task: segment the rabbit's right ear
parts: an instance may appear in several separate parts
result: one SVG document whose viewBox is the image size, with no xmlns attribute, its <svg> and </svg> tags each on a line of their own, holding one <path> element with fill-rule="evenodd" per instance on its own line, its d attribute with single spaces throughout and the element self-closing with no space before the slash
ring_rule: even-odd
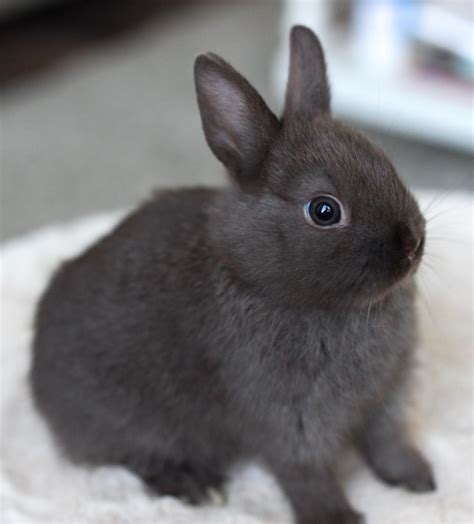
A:
<svg viewBox="0 0 474 524">
<path fill-rule="evenodd" d="M 311 120 L 318 114 L 330 113 L 330 92 L 323 49 L 317 36 L 309 28 L 302 26 L 293 26 L 290 35 L 290 64 L 283 120 L 293 115 L 299 115 Z"/>
<path fill-rule="evenodd" d="M 256 90 L 229 64 L 213 53 L 197 56 L 194 69 L 195 84 L 204 133 L 209 146 L 218 159 L 226 166 L 233 177 L 243 186 L 254 183 L 258 174 L 258 168 L 267 153 L 270 142 L 280 128 L 280 124 L 276 116 L 272 113 Z"/>
</svg>

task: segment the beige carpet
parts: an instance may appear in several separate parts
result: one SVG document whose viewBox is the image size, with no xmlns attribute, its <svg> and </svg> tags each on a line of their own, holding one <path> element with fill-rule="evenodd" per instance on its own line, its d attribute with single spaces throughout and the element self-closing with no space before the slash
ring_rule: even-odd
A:
<svg viewBox="0 0 474 524">
<path fill-rule="evenodd" d="M 32 408 L 25 377 L 29 366 L 32 317 L 37 298 L 59 261 L 75 254 L 112 226 L 119 217 L 107 214 L 83 219 L 72 223 L 46 228 L 4 244 L 1 250 L 2 274 L 1 349 L 1 460 L 0 465 L 1 523 L 94 523 L 225 524 L 290 523 L 290 510 L 275 482 L 256 465 L 248 465 L 234 473 L 228 487 L 228 499 L 225 505 L 192 508 L 171 497 L 150 497 L 137 478 L 120 468 L 103 468 L 92 470 L 72 466 L 58 454 L 44 425 Z M 419 444 L 433 463 L 439 488 L 435 494 L 416 495 L 380 484 L 365 467 L 355 460 L 351 464 L 346 488 L 354 506 L 367 514 L 368 524 L 409 523 L 452 524 L 473 522 L 473 294 L 473 200 L 470 195 L 456 194 L 437 198 L 430 194 L 421 194 L 420 201 L 430 219 L 426 261 L 420 273 L 420 314 L 421 320 L 420 365 L 413 404 L 410 410 L 414 433 Z"/>
</svg>

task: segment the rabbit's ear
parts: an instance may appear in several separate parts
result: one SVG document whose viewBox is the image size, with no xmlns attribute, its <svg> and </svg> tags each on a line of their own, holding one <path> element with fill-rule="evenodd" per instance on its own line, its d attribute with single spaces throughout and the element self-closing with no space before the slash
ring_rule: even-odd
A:
<svg viewBox="0 0 474 524">
<path fill-rule="evenodd" d="M 213 53 L 197 56 L 194 69 L 195 84 L 204 133 L 209 146 L 218 159 L 224 164 L 241 185 L 254 182 L 260 164 L 264 158 L 270 142 L 280 127 L 277 117 L 272 113 L 256 90 L 229 64 Z"/>
<path fill-rule="evenodd" d="M 297 114 L 310 119 L 319 114 L 330 112 L 330 91 L 326 71 L 326 67 L 323 50 L 318 38 L 311 30 L 303 26 L 293 26 L 290 35 L 290 64 L 283 120 L 288 117 Z"/>
</svg>

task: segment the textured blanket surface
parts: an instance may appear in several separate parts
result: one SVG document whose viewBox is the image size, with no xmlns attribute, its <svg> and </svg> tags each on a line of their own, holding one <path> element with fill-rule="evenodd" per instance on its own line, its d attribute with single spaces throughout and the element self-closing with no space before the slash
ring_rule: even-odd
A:
<svg viewBox="0 0 474 524">
<path fill-rule="evenodd" d="M 233 473 L 227 487 L 226 503 L 193 508 L 174 498 L 150 496 L 137 477 L 118 467 L 88 469 L 71 465 L 58 451 L 44 423 L 33 409 L 27 385 L 34 308 L 39 295 L 59 262 L 76 254 L 114 225 L 120 216 L 107 214 L 90 217 L 71 223 L 46 228 L 5 244 L 1 250 L 2 279 L 0 428 L 1 434 L 0 489 L 2 500 L 1 523 L 85 523 L 234 524 L 291 523 L 292 517 L 288 504 L 273 478 L 256 464 L 244 465 Z M 420 293 L 419 308 L 421 333 L 419 360 L 412 403 L 408 410 L 414 437 L 434 466 L 438 487 L 436 494 L 416 495 L 382 485 L 354 456 L 348 465 L 346 490 L 354 506 L 365 513 L 369 524 L 408 523 L 452 524 L 473 522 L 473 318 L 472 314 L 473 246 L 473 199 L 464 193 L 439 196 L 424 193 L 419 195 L 422 209 L 426 209 L 429 233 L 425 261 L 419 273 Z"/>
</svg>

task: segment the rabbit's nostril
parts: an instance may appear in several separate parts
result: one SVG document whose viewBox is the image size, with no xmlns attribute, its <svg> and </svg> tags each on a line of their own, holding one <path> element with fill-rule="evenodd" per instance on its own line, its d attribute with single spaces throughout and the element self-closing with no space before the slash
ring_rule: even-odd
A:
<svg viewBox="0 0 474 524">
<path fill-rule="evenodd" d="M 419 233 L 414 227 L 408 224 L 398 224 L 396 230 L 395 239 L 398 249 L 397 249 L 403 258 L 411 263 L 414 263 L 421 253 L 422 247 L 424 240 L 424 235 Z"/>
<path fill-rule="evenodd" d="M 410 263 L 412 263 L 416 261 L 420 256 L 422 250 L 422 246 L 424 242 L 424 238 L 421 236 L 416 238 L 415 239 L 414 237 L 413 242 L 409 248 L 407 248 L 405 252 L 406 256 Z"/>
<path fill-rule="evenodd" d="M 406 249 L 407 255 L 409 257 L 414 255 L 418 249 L 422 240 L 413 238 L 413 240 L 410 246 Z"/>
</svg>

